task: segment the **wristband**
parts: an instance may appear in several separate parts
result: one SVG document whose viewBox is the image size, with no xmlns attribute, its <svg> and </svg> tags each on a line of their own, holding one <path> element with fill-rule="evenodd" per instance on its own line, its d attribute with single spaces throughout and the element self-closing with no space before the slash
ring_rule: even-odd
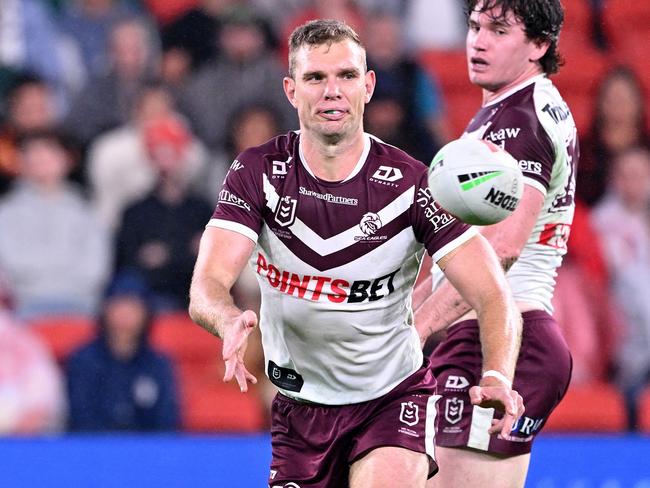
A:
<svg viewBox="0 0 650 488">
<path fill-rule="evenodd" d="M 503 383 L 510 389 L 512 389 L 512 381 L 507 378 L 504 374 L 496 370 L 490 370 L 483 372 L 482 377 L 483 378 L 489 377 L 493 377 L 499 380 Z"/>
</svg>

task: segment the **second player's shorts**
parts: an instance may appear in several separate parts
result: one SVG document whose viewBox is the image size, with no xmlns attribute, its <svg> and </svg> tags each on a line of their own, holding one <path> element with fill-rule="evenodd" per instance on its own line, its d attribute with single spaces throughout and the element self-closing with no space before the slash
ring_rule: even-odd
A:
<svg viewBox="0 0 650 488">
<path fill-rule="evenodd" d="M 432 368 L 438 384 L 438 392 L 442 397 L 438 402 L 438 417 L 436 445 L 448 447 L 468 447 L 497 454 L 514 455 L 529 453 L 534 439 L 566 392 L 570 381 L 572 362 L 568 347 L 557 324 L 552 316 L 542 311 L 530 311 L 522 313 L 523 321 L 522 341 L 513 384 L 513 388 L 523 397 L 525 412 L 513 429 L 509 438 L 505 439 L 499 434 L 489 435 L 488 431 L 493 417 L 498 418 L 500 413 L 472 405 L 469 398 L 469 388 L 480 381 L 482 370 L 482 358 L 478 324 L 476 320 L 463 321 L 450 328 L 447 338 L 437 346 L 430 357 Z"/>
<path fill-rule="evenodd" d="M 438 469 L 433 453 L 434 445 L 436 406 L 435 380 L 425 359 L 425 365 L 387 394 L 375 400 L 350 405 L 332 406 L 298 402 L 279 393 L 273 401 L 271 429 L 272 443 L 272 456 L 270 477 L 268 482 L 270 487 L 333 488 L 344 488 L 348 486 L 349 466 L 374 449 L 387 446 L 402 447 L 416 452 L 427 453 L 430 462 L 429 477 L 433 476 Z"/>
</svg>

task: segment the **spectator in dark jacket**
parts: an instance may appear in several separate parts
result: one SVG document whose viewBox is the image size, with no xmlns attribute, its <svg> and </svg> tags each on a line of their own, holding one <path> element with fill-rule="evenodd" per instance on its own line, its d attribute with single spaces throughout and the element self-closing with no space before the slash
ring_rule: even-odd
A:
<svg viewBox="0 0 650 488">
<path fill-rule="evenodd" d="M 97 338 L 71 355 L 66 368 L 69 400 L 69 429 L 73 431 L 149 431 L 174 430 L 179 427 L 179 409 L 176 383 L 170 360 L 152 347 L 148 340 L 151 318 L 148 302 L 149 293 L 143 281 L 135 274 L 125 273 L 118 276 L 108 288 L 99 322 L 99 332 Z"/>
</svg>

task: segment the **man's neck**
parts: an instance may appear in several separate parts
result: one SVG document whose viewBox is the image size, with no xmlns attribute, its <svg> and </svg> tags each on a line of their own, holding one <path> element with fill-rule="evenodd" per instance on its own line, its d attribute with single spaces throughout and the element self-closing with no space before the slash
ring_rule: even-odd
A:
<svg viewBox="0 0 650 488">
<path fill-rule="evenodd" d="M 304 164 L 306 164 L 316 177 L 326 181 L 341 181 L 346 179 L 355 168 L 364 150 L 365 142 L 364 132 L 360 131 L 351 138 L 342 140 L 337 143 L 331 144 L 310 135 L 306 132 L 301 131 L 300 138 L 300 144 L 302 153 L 305 159 Z"/>
<path fill-rule="evenodd" d="M 515 80 L 508 84 L 495 90 L 483 88 L 483 105 L 485 105 L 493 102 L 511 91 L 523 86 L 533 78 L 534 78 L 544 73 L 541 68 L 531 67 L 532 68 Z"/>
</svg>

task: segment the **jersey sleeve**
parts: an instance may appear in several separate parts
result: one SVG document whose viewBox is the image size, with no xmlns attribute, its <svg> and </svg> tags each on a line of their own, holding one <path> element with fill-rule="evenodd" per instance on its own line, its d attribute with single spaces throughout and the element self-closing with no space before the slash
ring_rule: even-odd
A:
<svg viewBox="0 0 650 488">
<path fill-rule="evenodd" d="M 516 159 L 523 174 L 526 183 L 533 185 L 545 195 L 550 185 L 551 175 L 555 158 L 555 153 L 553 143 L 540 122 L 535 111 L 525 107 L 513 107 L 505 111 L 491 128 L 490 134 L 498 135 L 492 142 L 499 144 Z"/>
<path fill-rule="evenodd" d="M 230 230 L 240 233 L 256 242 L 262 227 L 262 211 L 263 207 L 262 184 L 263 162 L 250 151 L 245 151 L 235 159 L 229 170 L 219 193 L 217 205 L 208 226 L 212 226 Z"/>
<path fill-rule="evenodd" d="M 435 262 L 451 251 L 477 234 L 477 229 L 459 220 L 444 210 L 434 199 L 428 186 L 427 172 L 424 171 L 418 182 L 413 203 L 411 216 L 414 230 L 417 240 L 423 243 Z"/>
</svg>

